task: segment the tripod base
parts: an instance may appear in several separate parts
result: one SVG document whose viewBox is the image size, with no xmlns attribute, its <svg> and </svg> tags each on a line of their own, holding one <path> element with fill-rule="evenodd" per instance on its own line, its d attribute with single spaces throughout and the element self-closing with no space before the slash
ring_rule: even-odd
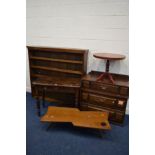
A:
<svg viewBox="0 0 155 155">
<path fill-rule="evenodd" d="M 103 73 L 98 77 L 96 81 L 100 81 L 104 79 L 106 77 L 104 76 L 108 77 L 108 79 L 112 82 L 110 83 L 114 84 L 114 80 L 112 76 L 109 72 L 104 72 L 106 73 Z"/>
</svg>

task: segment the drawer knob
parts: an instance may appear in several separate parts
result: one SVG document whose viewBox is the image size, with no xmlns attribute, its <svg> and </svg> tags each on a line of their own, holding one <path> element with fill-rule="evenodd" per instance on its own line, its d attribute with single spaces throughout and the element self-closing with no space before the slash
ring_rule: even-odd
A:
<svg viewBox="0 0 155 155">
<path fill-rule="evenodd" d="M 107 87 L 102 86 L 101 89 L 106 90 Z"/>
<path fill-rule="evenodd" d="M 118 105 L 123 106 L 124 105 L 124 101 L 120 100 L 118 101 Z"/>
</svg>

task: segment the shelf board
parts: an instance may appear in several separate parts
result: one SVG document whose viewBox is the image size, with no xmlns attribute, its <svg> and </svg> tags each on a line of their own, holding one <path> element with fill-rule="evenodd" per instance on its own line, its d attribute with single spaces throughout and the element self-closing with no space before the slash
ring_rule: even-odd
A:
<svg viewBox="0 0 155 155">
<path fill-rule="evenodd" d="M 31 77 L 38 78 L 49 78 L 49 76 L 48 75 L 36 74 L 31 74 Z"/>
<path fill-rule="evenodd" d="M 82 75 L 82 72 L 80 71 L 76 71 L 64 69 L 54 68 L 50 67 L 38 66 L 33 66 L 32 64 L 31 68 L 44 70 L 53 71 L 65 73 L 73 74 Z"/>
<path fill-rule="evenodd" d="M 38 47 L 32 46 L 27 46 L 27 48 L 33 52 L 34 51 L 39 51 L 52 52 L 56 52 L 63 53 L 61 52 L 65 53 L 63 52 L 67 53 L 82 54 L 89 52 L 88 51 L 88 49 L 84 49 L 72 48 L 67 48 L 53 47 L 43 47 L 39 46 L 41 47 L 36 46 Z"/>
<path fill-rule="evenodd" d="M 45 100 L 49 102 L 64 103 L 61 101 L 53 98 L 47 97 L 45 97 Z M 35 96 L 33 97 L 37 99 L 38 97 L 40 101 L 41 99 L 42 101 L 42 96 Z"/>
<path fill-rule="evenodd" d="M 36 60 L 49 61 L 55 62 L 68 63 L 79 64 L 83 64 L 83 62 L 82 61 L 72 60 L 58 59 L 49 58 L 43 57 L 39 57 L 31 56 L 30 59 Z"/>
</svg>

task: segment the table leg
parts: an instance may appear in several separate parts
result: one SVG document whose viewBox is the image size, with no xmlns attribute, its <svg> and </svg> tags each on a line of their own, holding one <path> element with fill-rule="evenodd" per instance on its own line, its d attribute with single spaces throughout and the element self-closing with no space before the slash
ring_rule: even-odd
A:
<svg viewBox="0 0 155 155">
<path fill-rule="evenodd" d="M 45 94 L 46 88 L 43 88 L 42 97 L 42 104 L 44 108 L 45 106 Z"/>
<path fill-rule="evenodd" d="M 98 81 L 103 80 L 103 78 L 105 74 L 103 73 L 95 80 Z"/>
<path fill-rule="evenodd" d="M 52 123 L 50 123 L 46 130 L 47 131 L 52 127 Z"/>
<path fill-rule="evenodd" d="M 36 87 L 35 89 L 37 98 L 36 99 L 37 114 L 39 116 L 41 116 L 40 107 L 40 101 L 38 88 Z"/>
<path fill-rule="evenodd" d="M 75 107 L 77 107 L 78 109 L 79 105 L 79 89 L 77 89 L 75 95 Z"/>
<path fill-rule="evenodd" d="M 110 62 L 108 59 L 106 62 L 106 70 L 104 70 L 108 73 L 109 72 Z"/>
<path fill-rule="evenodd" d="M 112 83 L 113 85 L 114 83 L 114 81 L 112 76 L 109 72 L 108 75 L 108 76 L 110 80 Z"/>
<path fill-rule="evenodd" d="M 110 80 L 113 85 L 114 83 L 114 81 L 112 76 L 109 72 L 110 62 L 108 59 L 106 62 L 106 66 L 105 73 L 103 73 L 95 80 L 98 81 L 103 80 L 105 76 L 107 76 L 109 80 Z"/>
<path fill-rule="evenodd" d="M 38 96 L 37 99 L 37 112 L 38 116 L 41 116 L 40 107 L 40 101 Z"/>
<path fill-rule="evenodd" d="M 99 134 L 101 135 L 99 135 L 102 139 L 103 137 L 103 131 L 99 129 Z"/>
</svg>

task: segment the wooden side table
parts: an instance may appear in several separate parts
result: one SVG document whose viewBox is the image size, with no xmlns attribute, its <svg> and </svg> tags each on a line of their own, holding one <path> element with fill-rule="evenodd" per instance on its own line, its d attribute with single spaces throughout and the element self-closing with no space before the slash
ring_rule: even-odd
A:
<svg viewBox="0 0 155 155">
<path fill-rule="evenodd" d="M 45 107 L 46 93 L 47 91 L 54 92 L 59 92 L 75 94 L 75 107 L 79 107 L 79 99 L 80 83 L 80 79 L 75 78 L 71 78 L 67 77 L 68 78 L 62 77 L 54 77 L 48 78 L 50 77 L 45 77 L 43 78 L 38 78 L 34 81 L 32 83 L 33 87 L 35 87 L 36 93 L 35 91 L 37 102 L 37 110 L 38 116 L 41 116 L 40 100 L 42 100 L 42 104 L 44 108 Z M 39 87 L 41 91 L 40 95 L 39 93 Z"/>
<path fill-rule="evenodd" d="M 110 60 L 120 60 L 125 59 L 125 56 L 123 55 L 118 54 L 106 53 L 96 53 L 93 55 L 95 58 L 104 59 L 106 60 L 106 66 L 105 73 L 102 73 L 97 79 L 97 81 L 103 80 L 106 75 L 112 83 L 113 84 L 114 84 L 114 80 L 112 76 L 109 71 L 110 64 Z"/>
</svg>

